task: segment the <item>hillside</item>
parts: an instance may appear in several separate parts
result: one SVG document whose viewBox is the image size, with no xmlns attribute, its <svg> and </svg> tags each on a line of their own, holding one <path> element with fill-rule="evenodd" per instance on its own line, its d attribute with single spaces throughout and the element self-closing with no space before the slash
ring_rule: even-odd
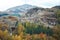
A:
<svg viewBox="0 0 60 40">
<path fill-rule="evenodd" d="M 7 15 L 9 16 L 15 16 L 15 17 L 18 17 L 18 20 L 20 20 L 22 22 L 24 21 L 25 22 L 26 20 L 34 23 L 40 23 L 40 22 L 43 23 L 43 24 L 48 26 L 49 25 L 50 26 L 56 25 L 56 21 L 58 21 L 56 20 L 56 15 L 55 15 L 55 8 L 56 10 L 59 9 L 59 6 L 56 6 L 51 8 L 42 8 L 42 7 L 36 7 L 36 6 L 32 6 L 32 5 L 25 4 L 20 6 L 13 7 L 6 10 L 6 11 L 2 12 L 2 14 L 0 13 L 0 15 L 4 14 L 3 16 L 6 14 L 6 17 Z M 5 12 L 5 14 L 4 13 Z M 9 14 L 9 15 L 8 15 Z M 23 19 L 24 19 L 24 20 Z M 23 20 L 23 21 L 22 20 Z"/>
</svg>

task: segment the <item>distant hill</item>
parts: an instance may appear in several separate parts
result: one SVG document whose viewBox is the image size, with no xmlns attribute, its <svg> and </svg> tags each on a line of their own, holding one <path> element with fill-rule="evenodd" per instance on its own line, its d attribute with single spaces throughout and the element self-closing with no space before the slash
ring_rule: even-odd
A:
<svg viewBox="0 0 60 40">
<path fill-rule="evenodd" d="M 24 16 L 27 16 L 28 15 L 28 16 L 31 16 L 33 14 L 37 13 L 38 11 L 48 11 L 48 12 L 54 12 L 55 9 L 55 7 L 56 9 L 60 9 L 60 6 L 55 6 L 51 8 L 42 8 L 42 7 L 33 6 L 28 4 L 25 4 L 20 6 L 12 7 L 12 8 L 10 8 L 4 11 L 4 12 L 0 12 L 0 15 L 1 15 L 1 13 L 3 14 L 5 13 L 5 14 L 9 14 L 13 16 L 23 16 L 24 15 Z M 53 9 L 54 8 L 54 9 Z M 28 14 L 29 14 L 29 15 Z"/>
<path fill-rule="evenodd" d="M 60 9 L 60 6 L 55 6 L 53 7 L 51 8 L 55 8 Z"/>
<path fill-rule="evenodd" d="M 6 12 L 0 12 L 0 17 L 10 15 Z"/>
<path fill-rule="evenodd" d="M 51 26 L 56 24 L 56 18 L 55 11 L 58 9 L 60 9 L 60 6 L 55 6 L 51 8 L 45 8 L 34 6 L 28 4 L 24 4 L 24 5 L 13 7 L 8 9 L 3 12 L 0 12 L 0 18 L 2 16 L 6 16 L 4 15 L 8 16 L 6 15 L 15 16 L 22 20 L 24 19 L 25 19 L 31 22 L 33 21 L 35 23 L 42 22 L 40 23 L 47 24 L 47 26 L 50 25 Z M 24 21 L 25 21 L 26 20 L 24 20 Z"/>
<path fill-rule="evenodd" d="M 20 16 L 18 15 L 22 16 L 21 15 L 23 16 L 25 13 L 28 14 L 26 13 L 33 14 L 35 10 L 35 14 L 38 10 L 44 10 L 44 8 L 39 7 L 30 5 L 28 4 L 24 4 L 24 5 L 13 7 L 6 10 L 7 13 L 8 11 L 8 14 L 12 14 L 16 16 L 16 15 Z"/>
<path fill-rule="evenodd" d="M 35 7 L 37 6 L 27 5 L 29 4 L 24 4 L 24 5 L 13 7 L 6 10 L 6 11 L 15 13 L 24 12 L 25 12 L 30 9 Z"/>
</svg>

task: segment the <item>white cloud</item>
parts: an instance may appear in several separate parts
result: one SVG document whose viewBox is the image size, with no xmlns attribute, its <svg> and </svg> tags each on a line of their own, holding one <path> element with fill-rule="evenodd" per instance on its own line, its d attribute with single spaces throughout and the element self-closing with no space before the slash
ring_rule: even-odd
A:
<svg viewBox="0 0 60 40">
<path fill-rule="evenodd" d="M 25 3 L 24 0 L 0 0 L 0 10 L 2 11 L 8 9 L 8 8 L 16 6 L 21 5 Z"/>
<path fill-rule="evenodd" d="M 29 4 L 39 6 L 47 8 L 45 7 L 51 7 L 56 5 L 60 5 L 60 0 L 0 0 L 0 10 L 2 11 L 7 9 L 11 7 L 17 6 L 25 4 Z"/>
<path fill-rule="evenodd" d="M 26 1 L 26 3 L 39 6 L 44 7 L 51 7 L 57 5 L 59 5 L 60 4 L 60 0 L 30 0 Z"/>
</svg>

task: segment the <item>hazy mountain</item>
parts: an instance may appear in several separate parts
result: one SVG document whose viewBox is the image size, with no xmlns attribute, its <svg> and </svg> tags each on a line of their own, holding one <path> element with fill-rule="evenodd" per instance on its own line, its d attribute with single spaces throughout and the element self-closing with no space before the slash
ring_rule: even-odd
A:
<svg viewBox="0 0 60 40">
<path fill-rule="evenodd" d="M 29 10 L 36 7 L 37 6 L 27 5 L 29 4 L 26 4 L 22 5 L 10 8 L 5 11 L 9 13 L 7 14 L 9 14 L 13 16 L 21 16 L 25 14 L 27 11 L 28 13 L 28 9 Z"/>
<path fill-rule="evenodd" d="M 30 9 L 36 7 L 31 5 L 25 4 L 24 5 L 13 7 L 6 10 L 6 11 L 16 13 L 25 12 Z"/>
<path fill-rule="evenodd" d="M 55 6 L 53 7 L 51 8 L 55 8 L 60 9 L 60 6 Z"/>
<path fill-rule="evenodd" d="M 40 12 L 45 11 L 52 12 L 56 9 L 52 9 L 55 8 L 60 9 L 60 6 L 55 6 L 50 9 L 51 8 L 43 8 L 35 6 L 29 5 L 30 4 L 25 4 L 23 5 L 10 8 L 3 12 L 1 12 L 0 11 L 0 16 L 1 14 L 2 13 L 2 14 L 6 13 L 4 14 L 9 14 L 13 16 L 22 16 L 20 15 L 24 16 L 22 15 L 30 16 L 31 16 L 31 15 L 36 13 L 37 15 L 38 11 L 42 11 Z"/>
<path fill-rule="evenodd" d="M 6 12 L 0 12 L 0 18 L 1 16 L 5 16 L 10 15 Z"/>
</svg>

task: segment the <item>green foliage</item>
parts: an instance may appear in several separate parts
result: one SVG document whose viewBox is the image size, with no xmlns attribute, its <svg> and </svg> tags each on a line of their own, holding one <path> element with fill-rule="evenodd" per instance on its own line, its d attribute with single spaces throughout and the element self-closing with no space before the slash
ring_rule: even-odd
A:
<svg viewBox="0 0 60 40">
<path fill-rule="evenodd" d="M 60 10 L 57 10 L 56 13 L 57 21 L 59 25 L 60 23 Z"/>
<path fill-rule="evenodd" d="M 52 29 L 45 27 L 42 25 L 38 25 L 34 23 L 27 23 L 25 24 L 26 28 L 25 26 L 25 31 L 24 32 L 32 35 L 33 34 L 40 34 L 42 32 L 47 34 L 48 35 L 52 35 L 53 33 Z M 26 24 L 27 24 L 27 25 L 26 26 Z"/>
</svg>

